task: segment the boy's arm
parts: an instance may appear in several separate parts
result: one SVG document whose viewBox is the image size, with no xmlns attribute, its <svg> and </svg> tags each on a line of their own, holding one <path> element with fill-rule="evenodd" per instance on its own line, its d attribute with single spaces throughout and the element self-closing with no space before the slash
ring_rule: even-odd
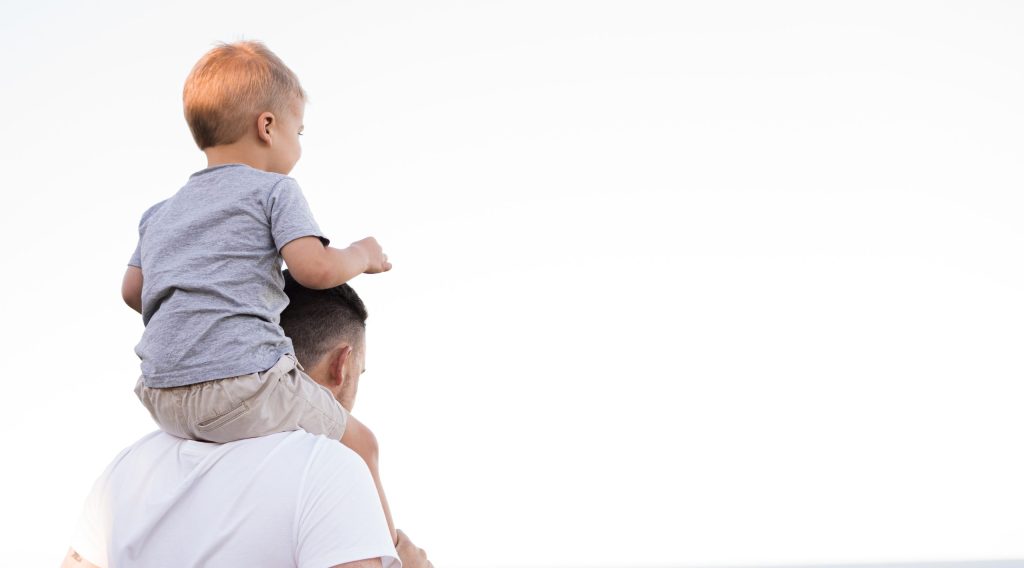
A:
<svg viewBox="0 0 1024 568">
<path fill-rule="evenodd" d="M 291 274 L 299 284 L 307 288 L 318 290 L 329 289 L 340 285 L 363 273 L 378 273 L 390 270 L 391 266 L 377 241 L 372 236 L 353 243 L 345 249 L 325 247 L 318 237 L 308 236 L 289 241 L 280 251 Z"/>
<path fill-rule="evenodd" d="M 141 314 L 142 310 L 142 301 L 141 297 L 143 284 L 143 274 L 141 268 L 134 266 L 128 266 L 123 278 L 121 290 L 123 300 L 130 307 Z"/>
</svg>

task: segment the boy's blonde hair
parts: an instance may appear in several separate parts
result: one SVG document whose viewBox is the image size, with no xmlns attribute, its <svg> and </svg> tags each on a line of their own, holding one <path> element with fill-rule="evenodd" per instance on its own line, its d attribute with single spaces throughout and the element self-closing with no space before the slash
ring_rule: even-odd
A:
<svg viewBox="0 0 1024 568">
<path fill-rule="evenodd" d="M 185 83 L 183 97 L 185 116 L 195 141 L 200 149 L 237 142 L 252 125 L 252 120 L 262 112 L 280 113 L 296 100 L 305 102 L 306 96 L 295 73 L 260 41 L 240 41 L 233 43 L 223 43 L 206 53 L 193 68 Z"/>
</svg>

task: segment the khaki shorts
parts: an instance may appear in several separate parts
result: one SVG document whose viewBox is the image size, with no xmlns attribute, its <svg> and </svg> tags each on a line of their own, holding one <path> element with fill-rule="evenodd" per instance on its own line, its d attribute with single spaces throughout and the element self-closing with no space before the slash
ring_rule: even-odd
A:
<svg viewBox="0 0 1024 568">
<path fill-rule="evenodd" d="M 344 432 L 348 414 L 328 390 L 305 374 L 292 355 L 284 355 L 272 368 L 263 372 L 172 388 L 149 388 L 139 379 L 135 389 L 136 394 L 164 432 L 178 437 L 208 442 L 222 443 L 300 429 L 339 441 Z"/>
</svg>

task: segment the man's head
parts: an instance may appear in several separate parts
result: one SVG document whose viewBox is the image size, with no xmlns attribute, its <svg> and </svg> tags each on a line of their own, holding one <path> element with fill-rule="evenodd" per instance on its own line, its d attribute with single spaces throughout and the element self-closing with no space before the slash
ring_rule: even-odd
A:
<svg viewBox="0 0 1024 568">
<path fill-rule="evenodd" d="M 311 290 L 300 285 L 285 271 L 285 291 L 289 298 L 289 304 L 281 315 L 281 326 L 292 341 L 298 361 L 313 379 L 330 390 L 336 399 L 350 412 L 354 404 L 360 374 L 364 371 L 365 353 L 365 324 L 367 317 L 365 305 L 353 289 L 347 284 L 324 290 Z"/>
<path fill-rule="evenodd" d="M 183 94 L 185 116 L 195 140 L 201 150 L 238 143 L 251 145 L 253 150 L 265 154 L 268 170 L 288 174 L 301 155 L 298 137 L 301 133 L 306 95 L 295 73 L 262 43 L 253 40 L 219 45 L 205 54 L 194 67 L 186 81 Z"/>
</svg>

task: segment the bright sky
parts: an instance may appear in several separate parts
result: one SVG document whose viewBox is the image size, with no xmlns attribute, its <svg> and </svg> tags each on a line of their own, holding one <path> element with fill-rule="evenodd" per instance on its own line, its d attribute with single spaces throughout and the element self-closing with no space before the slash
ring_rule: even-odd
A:
<svg viewBox="0 0 1024 568">
<path fill-rule="evenodd" d="M 0 307 L 8 322 L 5 394 L 0 399 L 0 424 L 7 452 L 0 490 L 6 563 L 53 566 L 62 557 L 88 487 L 117 452 L 155 427 L 133 395 L 141 322 L 117 293 L 141 213 L 206 165 L 181 116 L 180 89 L 191 66 L 216 40 L 262 39 L 298 73 L 312 99 L 305 116 L 304 156 L 294 171 L 323 229 L 339 244 L 374 234 L 396 264 L 393 273 L 354 280 L 370 310 L 369 355 L 355 414 L 377 431 L 383 450 L 382 472 L 397 524 L 441 566 L 654 566 L 1024 558 L 1023 357 L 1024 209 L 1024 6 L 1010 2 L 516 2 L 103 2 L 20 2 L 0 7 L 5 179 L 0 224 L 8 258 Z"/>
</svg>

